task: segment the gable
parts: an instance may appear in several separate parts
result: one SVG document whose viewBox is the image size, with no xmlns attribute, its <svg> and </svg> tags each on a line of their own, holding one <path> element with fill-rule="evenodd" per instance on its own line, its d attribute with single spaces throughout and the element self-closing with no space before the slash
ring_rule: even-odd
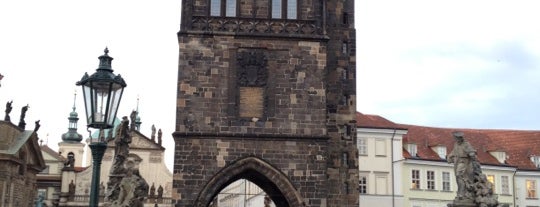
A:
<svg viewBox="0 0 540 207">
<path fill-rule="evenodd" d="M 165 148 L 159 145 L 137 131 L 133 131 L 131 132 L 132 138 L 130 145 L 129 143 L 129 148 L 132 149 L 136 149 L 155 150 L 160 150 L 164 152 Z M 110 147 L 114 147 L 115 146 L 114 139 L 110 139 L 108 143 L 109 148 Z"/>
<path fill-rule="evenodd" d="M 164 150 L 164 148 L 136 131 L 135 130 L 133 134 L 132 132 L 132 141 L 130 145 L 129 145 L 131 149 L 153 149 Z"/>
<path fill-rule="evenodd" d="M 27 152 L 27 163 L 29 167 L 33 167 L 35 170 L 40 171 L 44 169 L 46 165 L 45 164 L 42 153 L 37 140 L 39 139 L 36 133 L 32 133 L 32 134 L 29 138 L 24 145 L 24 148 Z"/>
<path fill-rule="evenodd" d="M 44 160 L 47 161 L 53 161 L 63 162 L 64 160 L 64 158 L 57 152 L 56 152 L 50 148 L 46 145 L 45 145 L 40 146 L 40 147 L 42 154 Z"/>
</svg>

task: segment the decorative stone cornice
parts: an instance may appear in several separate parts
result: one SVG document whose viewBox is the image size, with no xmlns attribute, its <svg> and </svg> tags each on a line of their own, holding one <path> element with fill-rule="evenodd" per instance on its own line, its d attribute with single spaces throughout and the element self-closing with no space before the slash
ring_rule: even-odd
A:
<svg viewBox="0 0 540 207">
<path fill-rule="evenodd" d="M 238 35 L 261 36 L 289 37 L 304 38 L 324 38 L 323 32 L 321 28 L 317 26 L 316 21 L 312 20 L 300 20 L 278 19 L 264 19 L 220 17 L 194 16 L 188 28 L 189 32 L 200 32 L 218 34 L 231 34 Z"/>
</svg>

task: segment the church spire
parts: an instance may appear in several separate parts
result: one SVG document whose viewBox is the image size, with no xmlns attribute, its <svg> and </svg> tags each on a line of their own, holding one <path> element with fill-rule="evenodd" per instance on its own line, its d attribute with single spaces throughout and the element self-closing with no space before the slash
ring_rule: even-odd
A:
<svg viewBox="0 0 540 207">
<path fill-rule="evenodd" d="M 74 103 L 72 108 L 73 110 L 68 118 L 69 122 L 68 132 L 64 133 L 62 137 L 63 142 L 80 142 L 82 139 L 82 135 L 78 133 L 77 132 L 77 123 L 79 119 L 78 117 L 78 113 L 76 111 L 76 105 L 75 107 L 76 99 L 76 91 L 74 94 Z"/>
</svg>

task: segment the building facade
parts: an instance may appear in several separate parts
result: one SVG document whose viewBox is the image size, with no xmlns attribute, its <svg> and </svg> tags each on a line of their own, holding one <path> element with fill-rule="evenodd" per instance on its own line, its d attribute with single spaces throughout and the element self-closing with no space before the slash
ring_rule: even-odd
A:
<svg viewBox="0 0 540 207">
<path fill-rule="evenodd" d="M 41 171 L 46 168 L 44 160 L 39 147 L 38 140 L 37 130 L 25 130 L 21 126 L 17 126 L 9 121 L 0 121 L 0 206 L 11 207 L 28 207 L 33 206 L 37 196 L 37 174 Z"/>
<path fill-rule="evenodd" d="M 395 192 L 402 192 L 403 198 L 403 205 L 394 204 L 386 206 L 426 207 L 445 206 L 453 201 L 456 195 L 457 187 L 453 164 L 447 162 L 447 156 L 453 149 L 454 140 L 451 132 L 462 131 L 465 135 L 465 140 L 469 142 L 475 150 L 483 172 L 491 184 L 499 202 L 511 206 L 516 206 L 528 207 L 539 206 L 537 185 L 540 173 L 540 132 L 535 130 L 508 130 L 444 128 L 401 124 L 396 124 L 376 115 L 365 115 L 360 113 L 357 117 L 359 140 L 367 131 L 376 132 L 381 136 L 388 133 L 388 129 L 402 129 L 406 130 L 401 143 L 395 142 L 393 148 L 402 150 L 402 159 L 394 159 L 395 175 L 399 171 L 401 177 L 390 182 L 394 189 L 402 189 Z M 374 161 L 364 158 L 362 154 L 367 151 L 368 156 L 376 156 L 379 147 L 368 142 L 359 141 L 360 163 L 365 159 L 368 164 L 359 164 L 360 178 L 359 186 L 361 203 L 370 197 L 370 182 L 378 182 L 369 179 L 370 172 L 380 171 L 380 166 L 385 164 L 372 164 L 379 162 L 385 162 L 390 166 L 390 161 L 382 159 Z M 366 183 L 362 180 L 363 173 L 366 174 Z M 364 197 L 363 192 L 367 192 Z"/>
<path fill-rule="evenodd" d="M 357 112 L 357 140 L 359 167 L 359 184 L 358 188 L 360 195 L 360 206 L 403 206 L 403 191 L 401 187 L 403 184 L 403 166 L 402 140 L 407 130 L 379 116 L 361 114 Z"/>
<path fill-rule="evenodd" d="M 46 168 L 37 174 L 37 178 L 38 196 L 40 195 L 44 197 L 43 203 L 49 206 L 56 206 L 58 203 L 59 195 L 58 193 L 60 192 L 62 183 L 62 170 L 64 166 L 66 159 L 57 152 L 52 149 L 47 145 L 42 145 L 40 146 L 46 167 Z"/>
<path fill-rule="evenodd" d="M 246 179 L 262 188 L 277 206 L 358 206 L 358 192 L 355 187 L 358 180 L 358 168 L 355 127 L 355 64 L 354 0 L 315 1 L 293 0 L 282 1 L 268 0 L 253 1 L 243 0 L 183 0 L 181 24 L 178 34 L 179 50 L 179 61 L 175 139 L 175 150 L 173 192 L 177 207 L 192 206 L 208 206 L 222 189 L 238 179 Z"/>
</svg>

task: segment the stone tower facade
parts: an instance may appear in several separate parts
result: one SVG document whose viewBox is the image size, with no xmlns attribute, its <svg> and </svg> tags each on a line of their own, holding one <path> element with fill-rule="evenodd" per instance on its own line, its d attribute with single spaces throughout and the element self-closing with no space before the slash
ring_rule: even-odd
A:
<svg viewBox="0 0 540 207">
<path fill-rule="evenodd" d="M 178 34 L 179 48 L 179 63 L 176 120 L 173 186 L 173 196 L 176 207 L 205 207 L 210 205 L 221 190 L 229 184 L 239 179 L 246 179 L 260 186 L 278 207 L 312 206 L 333 206 L 337 207 L 358 206 L 358 167 L 355 132 L 355 72 L 356 68 L 355 58 L 354 0 L 182 0 L 181 28 Z"/>
</svg>

